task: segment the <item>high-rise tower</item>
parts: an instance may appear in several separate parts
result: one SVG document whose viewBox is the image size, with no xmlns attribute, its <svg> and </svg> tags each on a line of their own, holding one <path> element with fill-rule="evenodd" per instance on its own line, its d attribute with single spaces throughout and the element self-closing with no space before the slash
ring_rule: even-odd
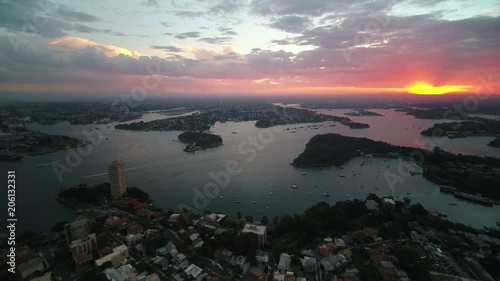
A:
<svg viewBox="0 0 500 281">
<path fill-rule="evenodd" d="M 108 171 L 109 179 L 111 190 L 111 196 L 113 199 L 117 199 L 122 197 L 126 192 L 126 188 L 125 173 L 124 166 L 123 162 L 118 161 L 114 161 L 113 163 L 108 166 Z"/>
</svg>

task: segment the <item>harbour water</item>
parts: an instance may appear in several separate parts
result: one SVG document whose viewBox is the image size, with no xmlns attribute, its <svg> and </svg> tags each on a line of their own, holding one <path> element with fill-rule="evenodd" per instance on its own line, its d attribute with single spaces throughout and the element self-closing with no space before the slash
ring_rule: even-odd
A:
<svg viewBox="0 0 500 281">
<path fill-rule="evenodd" d="M 395 144 L 415 147 L 421 144 L 428 145 L 430 139 L 418 134 L 423 130 L 442 120 L 421 120 L 394 110 L 375 110 L 386 117 L 348 117 L 356 121 L 370 124 L 370 129 L 354 130 L 340 124 L 325 122 L 317 129 L 307 128 L 312 124 L 297 124 L 277 127 L 273 129 L 257 129 L 252 122 L 231 122 L 215 124 L 211 132 L 223 136 L 224 146 L 193 153 L 183 152 L 184 144 L 174 141 L 181 132 L 149 132 L 114 130 L 109 125 L 92 125 L 72 126 L 68 123 L 46 126 L 29 123 L 29 128 L 52 134 L 62 134 L 83 139 L 90 134 L 97 142 L 76 154 L 74 150 L 36 156 L 27 156 L 16 162 L 0 162 L 3 171 L 15 170 L 17 179 L 17 199 L 18 231 L 33 230 L 47 230 L 57 221 L 74 219 L 74 211 L 54 199 L 60 189 L 85 183 L 91 185 L 107 181 L 107 166 L 114 160 L 121 160 L 126 164 L 128 186 L 137 186 L 148 192 L 155 201 L 155 205 L 165 210 L 179 211 L 179 206 L 202 207 L 201 211 L 223 212 L 235 215 L 239 212 L 244 216 L 250 215 L 257 219 L 265 215 L 270 217 L 301 213 L 316 202 L 325 201 L 331 203 L 347 199 L 364 199 L 369 192 L 381 196 L 408 197 L 414 202 L 420 202 L 428 209 L 446 213 L 449 219 L 476 227 L 495 226 L 500 210 L 499 206 L 487 207 L 459 200 L 450 194 L 440 192 L 439 187 L 419 175 L 403 175 L 404 180 L 391 187 L 384 176 L 391 173 L 399 175 L 400 159 L 356 158 L 344 165 L 345 169 L 335 168 L 298 169 L 289 164 L 304 150 L 306 144 L 313 135 L 333 132 L 348 136 L 365 137 Z M 494 138 L 488 137 L 472 137 L 461 139 L 440 139 L 431 141 L 442 148 L 456 153 L 500 156 L 500 149 L 486 146 Z M 203 192 L 207 185 L 215 186 L 215 177 L 228 184 L 214 194 L 210 188 Z M 319 110 L 324 114 L 341 115 L 350 110 Z M 158 114 L 144 116 L 145 121 L 165 117 Z M 228 170 L 228 162 L 232 164 L 233 176 L 223 177 Z M 330 193 L 329 198 L 322 195 L 326 192 Z M 48 164 L 38 168 L 37 164 Z"/>
</svg>

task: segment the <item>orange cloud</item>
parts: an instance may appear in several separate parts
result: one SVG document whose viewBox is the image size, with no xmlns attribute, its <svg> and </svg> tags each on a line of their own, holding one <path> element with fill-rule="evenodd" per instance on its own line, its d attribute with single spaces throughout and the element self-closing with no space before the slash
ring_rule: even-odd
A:
<svg viewBox="0 0 500 281">
<path fill-rule="evenodd" d="M 50 45 L 76 49 L 82 49 L 88 47 L 96 47 L 99 51 L 107 56 L 112 57 L 120 55 L 118 54 L 123 54 L 137 59 L 144 54 L 138 52 L 134 50 L 128 50 L 128 49 L 113 45 L 107 45 L 98 43 L 87 39 L 69 36 L 66 36 L 49 42 Z"/>
</svg>

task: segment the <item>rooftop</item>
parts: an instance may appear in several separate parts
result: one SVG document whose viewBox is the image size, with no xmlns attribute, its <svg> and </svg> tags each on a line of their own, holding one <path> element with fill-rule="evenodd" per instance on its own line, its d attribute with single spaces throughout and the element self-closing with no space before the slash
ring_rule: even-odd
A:
<svg viewBox="0 0 500 281">
<path fill-rule="evenodd" d="M 266 226 L 258 225 L 247 223 L 244 227 L 242 231 L 244 233 L 250 233 L 248 232 L 254 233 L 258 235 L 264 235 L 266 232 L 267 228 Z"/>
</svg>

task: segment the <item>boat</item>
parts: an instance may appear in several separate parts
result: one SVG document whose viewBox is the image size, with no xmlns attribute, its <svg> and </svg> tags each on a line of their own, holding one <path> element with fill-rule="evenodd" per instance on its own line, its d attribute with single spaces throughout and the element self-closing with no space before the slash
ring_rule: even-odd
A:
<svg viewBox="0 0 500 281">
<path fill-rule="evenodd" d="M 321 171 L 321 174 L 326 174 L 326 172 L 325 171 Z"/>
<path fill-rule="evenodd" d="M 235 131 L 231 132 L 233 134 L 237 134 L 237 132 L 233 132 Z"/>
<path fill-rule="evenodd" d="M 251 201 L 251 204 L 256 204 L 256 201 Z"/>
<path fill-rule="evenodd" d="M 376 190 L 378 190 L 378 187 L 373 188 Z"/>
<path fill-rule="evenodd" d="M 270 195 L 273 195 L 273 192 L 270 192 Z"/>
<path fill-rule="evenodd" d="M 311 195 L 311 192 L 309 192 L 308 195 Z"/>
<path fill-rule="evenodd" d="M 364 187 L 364 185 L 363 185 L 359 188 L 363 189 Z"/>
<path fill-rule="evenodd" d="M 340 177 L 345 177 L 346 175 L 345 174 L 341 174 Z"/>
<path fill-rule="evenodd" d="M 466 193 L 460 192 L 455 192 L 454 195 L 455 197 L 477 203 L 482 204 L 489 206 L 493 206 L 493 201 L 487 198 L 481 196 L 483 195 L 480 194 L 474 195 Z"/>
<path fill-rule="evenodd" d="M 348 193 L 347 195 L 346 193 L 345 197 L 349 197 Z"/>
<path fill-rule="evenodd" d="M 304 176 L 307 175 L 309 174 L 307 172 L 304 172 L 300 174 Z"/>
<path fill-rule="evenodd" d="M 242 202 L 239 200 L 236 201 L 237 205 L 238 204 Z"/>
<path fill-rule="evenodd" d="M 296 185 L 292 185 L 292 188 L 296 189 L 298 186 Z"/>
<path fill-rule="evenodd" d="M 266 210 L 270 209 L 268 208 L 270 207 L 266 206 Z"/>
<path fill-rule="evenodd" d="M 328 192 L 326 192 L 322 194 L 324 195 L 322 196 L 329 197 L 330 196 Z"/>
<path fill-rule="evenodd" d="M 220 196 L 220 199 L 223 199 L 223 196 Z"/>
<path fill-rule="evenodd" d="M 39 168 L 41 167 L 44 167 L 44 164 L 39 164 L 35 166 Z"/>
<path fill-rule="evenodd" d="M 456 203 L 449 203 L 450 206 L 455 206 L 459 204 Z"/>
</svg>

